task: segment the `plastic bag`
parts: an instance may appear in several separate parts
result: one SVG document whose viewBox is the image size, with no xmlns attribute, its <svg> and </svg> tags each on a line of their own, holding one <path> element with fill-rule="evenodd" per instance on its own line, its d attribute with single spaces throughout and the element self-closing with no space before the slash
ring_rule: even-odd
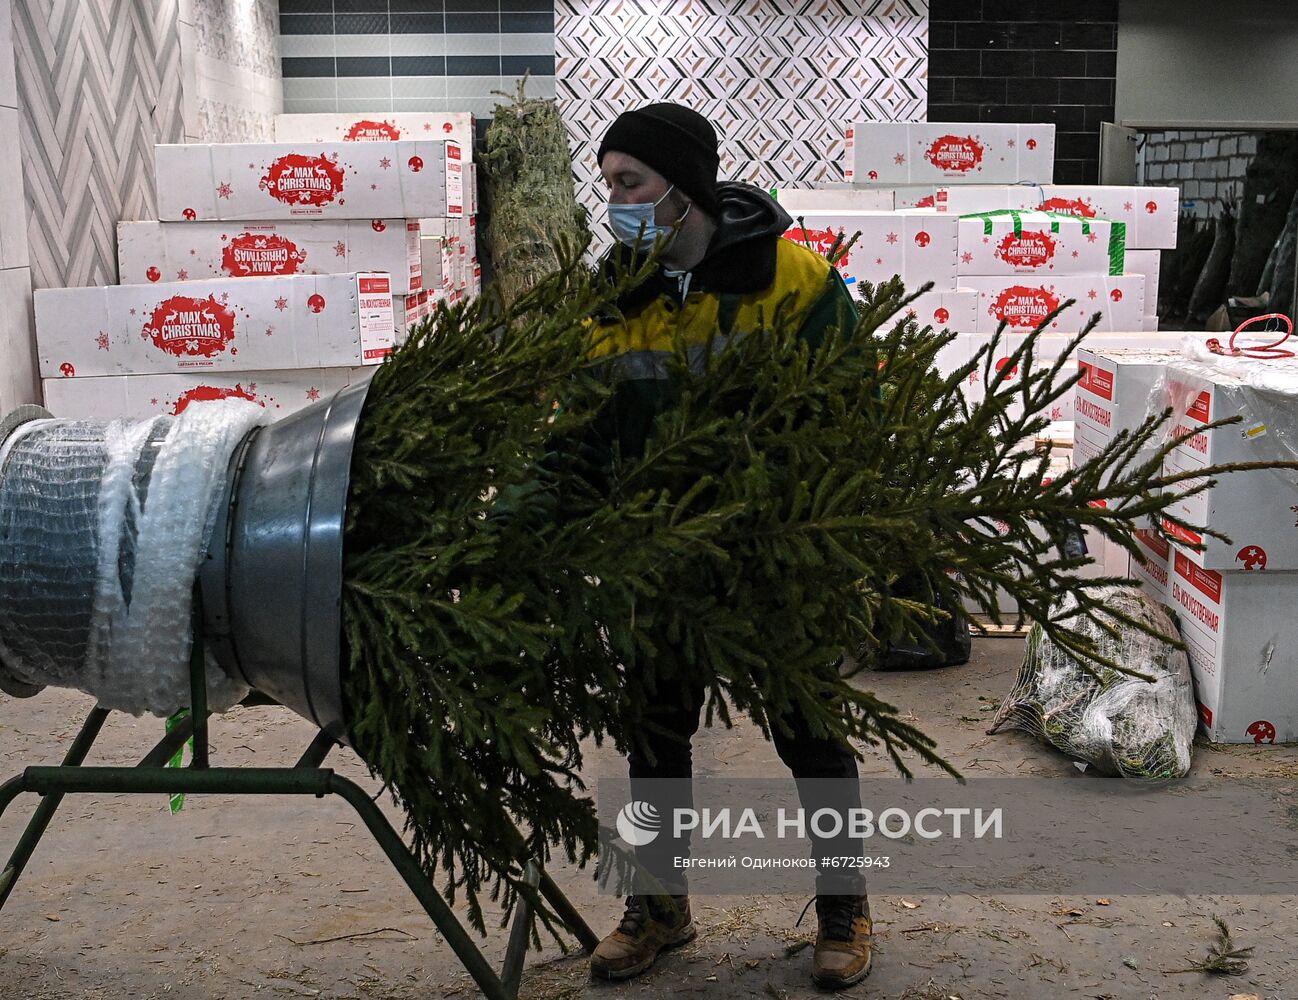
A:
<svg viewBox="0 0 1298 1000">
<path fill-rule="evenodd" d="M 1121 665 L 1156 678 L 1151 682 L 1099 666 L 1094 675 L 1085 671 L 1075 656 L 1057 647 L 1036 623 L 1027 637 L 1025 657 L 1016 683 L 998 711 L 990 733 L 1007 727 L 1027 730 L 1074 759 L 1091 764 L 1102 773 L 1137 780 L 1167 780 L 1187 774 L 1197 721 L 1190 666 L 1185 652 L 1100 613 L 1116 631 L 1116 636 L 1085 620 L 1075 619 L 1069 626 L 1092 639 L 1100 652 Z M 1165 635 L 1174 636 L 1176 627 L 1167 610 L 1134 588 L 1115 586 L 1100 591 L 1101 603 L 1145 623 Z M 1075 610 L 1076 600 L 1068 595 L 1051 613 L 1057 619 Z"/>
</svg>

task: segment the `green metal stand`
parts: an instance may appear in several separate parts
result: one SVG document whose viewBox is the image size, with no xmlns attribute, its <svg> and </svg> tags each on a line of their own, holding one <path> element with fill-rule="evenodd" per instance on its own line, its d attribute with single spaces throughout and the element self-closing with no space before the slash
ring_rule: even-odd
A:
<svg viewBox="0 0 1298 1000">
<path fill-rule="evenodd" d="M 516 1000 L 534 913 L 529 899 L 519 898 L 501 974 L 496 973 L 369 794 L 353 782 L 320 765 L 337 742 L 320 731 L 294 767 L 256 768 L 210 767 L 204 653 L 200 630 L 196 628 L 191 663 L 192 712 L 149 752 L 136 767 L 88 767 L 82 765 L 110 712 L 97 707 L 91 711 L 59 767 L 29 767 L 0 786 L 0 817 L 17 796 L 26 791 L 42 797 L 11 856 L 0 874 L 0 910 L 4 906 L 66 793 L 306 795 L 338 795 L 354 809 L 488 1000 Z M 527 879 L 586 950 L 592 951 L 599 940 L 554 881 L 535 864 L 528 862 Z M 193 760 L 187 768 L 168 768 L 163 766 L 191 735 L 195 738 Z M 251 696 L 244 704 L 274 704 L 263 697 Z M 196 593 L 194 620 L 201 623 L 201 602 Z"/>
</svg>

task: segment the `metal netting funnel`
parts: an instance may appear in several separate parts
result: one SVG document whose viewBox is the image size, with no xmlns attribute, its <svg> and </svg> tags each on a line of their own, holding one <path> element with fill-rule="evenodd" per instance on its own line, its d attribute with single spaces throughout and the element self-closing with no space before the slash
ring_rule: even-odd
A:
<svg viewBox="0 0 1298 1000">
<path fill-rule="evenodd" d="M 200 576 L 207 639 L 222 668 L 311 721 L 340 742 L 348 742 L 341 688 L 343 531 L 355 431 L 370 384 L 369 378 L 340 390 L 334 397 L 251 432 L 232 456 L 224 501 Z"/>
</svg>

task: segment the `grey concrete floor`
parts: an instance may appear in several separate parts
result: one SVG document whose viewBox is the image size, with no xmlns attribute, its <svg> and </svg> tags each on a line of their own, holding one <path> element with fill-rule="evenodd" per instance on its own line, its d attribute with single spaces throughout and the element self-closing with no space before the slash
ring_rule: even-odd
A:
<svg viewBox="0 0 1298 1000">
<path fill-rule="evenodd" d="M 477 991 L 348 807 L 336 800 L 191 797 L 181 814 L 169 816 L 164 802 L 117 796 L 80 796 L 68 799 L 0 918 L 0 998 L 155 998 L 226 1000 L 264 996 L 399 1000 L 420 997 L 473 997 Z M 873 973 L 845 996 L 941 1000 L 945 998 L 1222 998 L 1238 994 L 1284 1000 L 1298 997 L 1298 900 L 1293 896 L 1147 895 L 1133 891 L 1100 904 L 1091 896 L 997 895 L 874 896 L 878 955 Z M 552 942 L 530 956 L 522 996 L 542 1000 L 687 996 L 793 999 L 820 995 L 808 979 L 812 917 L 794 927 L 807 896 L 698 897 L 695 912 L 701 936 L 634 982 L 618 986 L 590 982 L 583 957 L 564 954 Z M 977 639 L 971 664 L 925 673 L 868 675 L 863 680 L 937 738 L 942 752 L 968 774 L 1066 775 L 1071 764 L 1019 732 L 987 737 L 988 707 L 1009 689 L 1023 649 L 1020 638 Z M 91 703 L 74 692 L 48 691 L 29 701 L 0 699 L 0 778 L 31 763 L 56 763 Z M 312 738 L 312 728 L 283 709 L 238 709 L 213 723 L 215 763 L 289 765 Z M 703 730 L 695 742 L 698 773 L 781 774 L 774 749 L 743 721 L 733 729 Z M 1237 776 L 1298 776 L 1298 748 L 1199 748 L 1194 768 L 1228 780 Z M 132 764 L 162 732 L 159 720 L 112 717 L 91 763 Z M 1213 915 L 1225 918 L 1239 943 L 1255 949 L 1246 974 L 1221 978 L 1177 971 L 1205 954 L 1214 937 Z M 621 901 L 599 893 L 588 874 L 556 865 L 553 873 L 598 932 L 612 929 Z M 0 850 L 8 853 L 33 803 L 25 797 L 0 820 Z M 329 765 L 377 790 L 353 755 L 339 751 Z M 592 751 L 588 775 L 619 773 L 624 764 L 609 751 Z M 505 933 L 496 929 L 482 944 L 493 963 L 503 957 Z M 888 761 L 871 756 L 863 770 L 880 776 L 892 773 Z"/>
</svg>

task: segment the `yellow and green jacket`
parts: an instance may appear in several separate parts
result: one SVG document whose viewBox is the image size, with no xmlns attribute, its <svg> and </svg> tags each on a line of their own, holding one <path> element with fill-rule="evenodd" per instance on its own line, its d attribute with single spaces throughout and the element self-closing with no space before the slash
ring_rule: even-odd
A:
<svg viewBox="0 0 1298 1000">
<path fill-rule="evenodd" d="M 617 311 L 595 318 L 592 358 L 608 363 L 604 369 L 615 383 L 613 395 L 595 428 L 597 448 L 631 457 L 642 455 L 654 418 L 669 405 L 667 363 L 678 335 L 691 355 L 702 358 L 716 336 L 728 338 L 759 330 L 780 308 L 789 309 L 801 336 L 815 348 L 831 327 L 843 328 L 856 324 L 856 309 L 841 276 L 821 254 L 781 237 L 792 225 L 792 219 L 768 194 L 749 184 L 723 183 L 717 186 L 721 210 L 715 235 L 702 261 L 689 273 L 658 271 L 617 300 Z M 617 245 L 600 265 L 610 277 L 620 267 L 635 266 L 629 250 Z"/>
</svg>

